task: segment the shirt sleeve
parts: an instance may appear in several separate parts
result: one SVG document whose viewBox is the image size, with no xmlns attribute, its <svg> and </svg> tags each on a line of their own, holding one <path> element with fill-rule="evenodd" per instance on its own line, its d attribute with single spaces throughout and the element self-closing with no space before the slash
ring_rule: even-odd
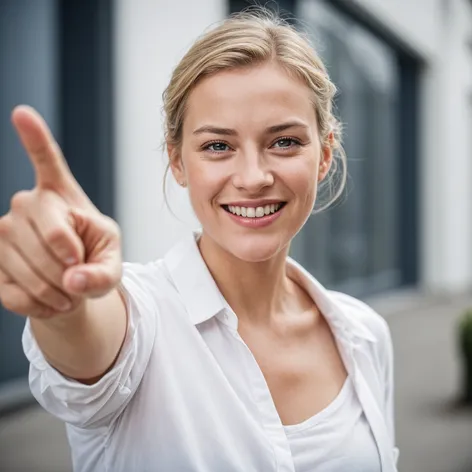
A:
<svg viewBox="0 0 472 472">
<path fill-rule="evenodd" d="M 25 354 L 30 363 L 29 384 L 33 395 L 44 409 L 65 422 L 81 428 L 95 428 L 109 426 L 127 405 L 140 384 L 148 364 L 154 344 L 157 314 L 157 308 L 148 288 L 151 284 L 145 284 L 147 267 L 139 264 L 124 263 L 121 288 L 127 305 L 127 334 L 116 362 L 112 369 L 96 383 L 92 385 L 86 385 L 64 376 L 51 366 L 44 357 L 34 337 L 28 320 L 24 329 L 22 341 Z"/>
<path fill-rule="evenodd" d="M 386 322 L 385 323 L 386 332 L 385 349 L 385 406 L 385 416 L 392 443 L 394 460 L 396 465 L 398 465 L 399 450 L 396 446 L 395 433 L 394 406 L 394 360 L 393 345 L 390 330 Z"/>
</svg>

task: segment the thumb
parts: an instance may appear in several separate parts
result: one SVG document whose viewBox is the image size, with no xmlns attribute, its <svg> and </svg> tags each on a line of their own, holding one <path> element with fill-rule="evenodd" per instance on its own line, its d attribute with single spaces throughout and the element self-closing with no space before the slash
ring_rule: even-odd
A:
<svg viewBox="0 0 472 472">
<path fill-rule="evenodd" d="M 84 263 L 73 266 L 67 269 L 63 276 L 63 288 L 72 295 L 80 295 L 87 298 L 94 298 L 103 296 L 117 286 L 121 279 L 122 270 L 121 240 L 119 226 L 110 218 L 98 212 L 89 212 L 73 208 L 70 212 L 70 217 L 74 220 L 76 232 L 82 240 L 85 250 L 85 259 Z"/>
</svg>

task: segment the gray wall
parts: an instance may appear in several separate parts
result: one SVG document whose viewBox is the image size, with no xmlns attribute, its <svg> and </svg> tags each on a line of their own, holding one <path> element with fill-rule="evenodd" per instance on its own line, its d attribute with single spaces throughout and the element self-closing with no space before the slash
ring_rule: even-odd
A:
<svg viewBox="0 0 472 472">
<path fill-rule="evenodd" d="M 10 120 L 10 114 L 13 107 L 21 103 L 32 105 L 44 116 L 54 132 L 58 131 L 59 90 L 58 85 L 57 2 L 53 0 L 0 0 L 0 215 L 8 211 L 11 195 L 18 190 L 31 188 L 35 183 L 32 169 L 12 127 Z M 21 347 L 21 334 L 25 319 L 8 313 L 0 306 L 0 388 L 10 381 L 27 375 L 28 366 Z"/>
</svg>

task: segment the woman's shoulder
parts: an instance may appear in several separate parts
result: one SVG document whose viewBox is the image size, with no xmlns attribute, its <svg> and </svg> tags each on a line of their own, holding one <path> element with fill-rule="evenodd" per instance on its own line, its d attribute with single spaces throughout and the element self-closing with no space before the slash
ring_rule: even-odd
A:
<svg viewBox="0 0 472 472">
<path fill-rule="evenodd" d="M 372 365 L 377 366 L 380 377 L 385 382 L 384 387 L 389 390 L 392 387 L 393 381 L 392 377 L 393 373 L 394 353 L 392 339 L 389 326 L 385 318 L 365 302 L 344 293 L 334 291 L 330 291 L 330 294 L 336 302 L 339 307 L 351 321 L 351 326 L 361 327 L 358 331 L 366 342 L 361 342 L 363 353 L 368 355 L 373 362 Z M 375 382 L 370 384 L 375 385 Z"/>
<path fill-rule="evenodd" d="M 319 307 L 330 319 L 334 324 L 344 327 L 350 332 L 359 334 L 362 337 L 371 341 L 380 341 L 384 340 L 390 336 L 388 325 L 383 317 L 367 304 L 359 299 L 345 293 L 329 289 L 300 264 L 289 257 L 287 266 L 289 276 L 303 287 Z"/>
<path fill-rule="evenodd" d="M 160 278 L 163 274 L 162 267 L 162 259 L 157 259 L 144 262 L 134 262 L 126 261 L 122 263 L 122 267 L 123 277 L 127 277 L 144 280 Z"/>
<path fill-rule="evenodd" d="M 381 342 L 390 339 L 390 329 L 384 317 L 382 316 L 367 303 L 357 298 L 342 292 L 331 290 L 328 291 L 337 304 L 343 311 L 346 315 L 350 317 L 352 321 L 356 322 L 360 325 L 372 335 L 373 340 Z"/>
<path fill-rule="evenodd" d="M 123 262 L 122 267 L 122 285 L 126 288 L 128 292 L 135 294 L 144 294 L 153 299 L 160 298 L 165 294 L 169 295 L 172 291 L 172 284 L 167 275 L 162 259 L 156 259 L 145 263 L 137 262 Z"/>
</svg>

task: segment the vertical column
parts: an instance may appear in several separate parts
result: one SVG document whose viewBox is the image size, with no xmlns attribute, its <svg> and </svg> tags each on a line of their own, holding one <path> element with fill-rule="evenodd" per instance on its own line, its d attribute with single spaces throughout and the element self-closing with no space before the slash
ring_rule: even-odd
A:
<svg viewBox="0 0 472 472">
<path fill-rule="evenodd" d="M 211 0 L 167 2 L 163 0 L 116 0 L 115 23 L 115 108 L 116 189 L 117 217 L 123 232 L 125 259 L 144 261 L 162 254 L 186 231 L 197 226 L 185 193 L 174 185 L 169 185 L 168 198 L 175 216 L 166 208 L 163 191 L 163 177 L 167 159 L 161 148 L 163 139 L 161 106 L 161 95 L 168 82 L 172 70 L 194 39 L 207 27 L 226 16 L 226 0 Z"/>
<path fill-rule="evenodd" d="M 423 193 L 422 210 L 423 245 L 422 260 L 423 283 L 426 288 L 435 292 L 453 292 L 465 290 L 471 286 L 472 280 L 472 193 L 471 189 L 472 173 L 471 161 L 472 153 L 472 143 L 469 137 L 472 126 L 469 109 L 470 78 L 468 76 L 468 62 L 470 58 L 466 42 L 468 35 L 467 17 L 463 9 L 468 6 L 458 0 L 448 3 L 447 11 L 443 17 L 443 30 L 438 32 L 438 52 L 436 57 L 424 71 L 423 120 L 425 125 L 423 133 L 422 180 Z"/>
</svg>

